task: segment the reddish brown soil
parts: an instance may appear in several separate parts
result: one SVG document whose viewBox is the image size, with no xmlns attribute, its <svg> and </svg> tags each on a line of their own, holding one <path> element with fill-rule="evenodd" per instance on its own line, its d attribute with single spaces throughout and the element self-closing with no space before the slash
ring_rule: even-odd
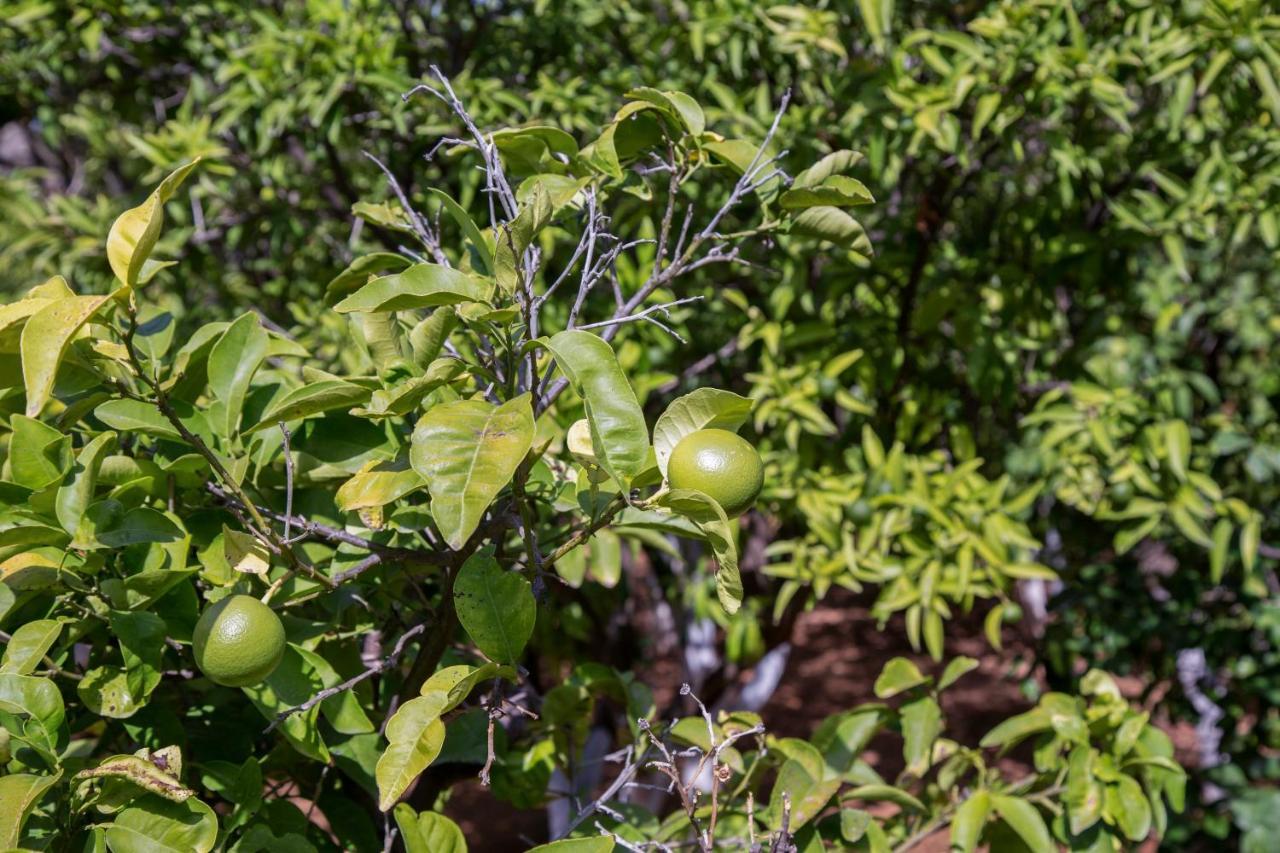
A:
<svg viewBox="0 0 1280 853">
<path fill-rule="evenodd" d="M 909 647 L 902 623 L 891 623 L 880 631 L 869 614 L 867 601 L 854 596 L 833 594 L 820 607 L 799 617 L 792 633 L 792 650 L 783 681 L 761 714 L 772 735 L 806 737 L 825 716 L 875 699 L 872 686 L 883 665 L 894 656 L 911 657 L 926 673 L 939 674 L 942 667 Z M 982 635 L 980 614 L 971 618 L 958 618 L 948 625 L 947 656 L 967 655 L 981 661 L 980 666 L 947 691 L 943 703 L 950 736 L 966 744 L 974 744 L 999 721 L 1032 705 L 1017 685 L 1029 675 L 1027 646 L 1014 629 L 1005 629 L 1005 651 L 994 654 Z M 498 801 L 476 783 L 468 782 L 455 786 L 445 812 L 459 822 L 474 853 L 516 853 L 545 840 L 545 815 L 540 811 L 519 812 Z M 888 779 L 901 769 L 900 741 L 887 737 L 872 742 L 866 757 Z M 674 693 L 680 677 L 678 663 L 663 660 L 653 662 L 643 670 L 646 680 L 652 681 L 660 703 Z M 920 850 L 946 850 L 946 833 L 924 845 Z M 1006 760 L 1012 773 L 1026 766 L 1016 757 Z"/>
<path fill-rule="evenodd" d="M 880 631 L 865 602 L 851 597 L 835 598 L 827 605 L 800 616 L 792 634 L 793 648 L 784 679 L 762 713 L 771 734 L 804 737 L 825 717 L 861 703 L 877 701 L 872 687 L 884 663 L 899 655 L 913 660 L 925 674 L 940 675 L 943 665 L 934 664 L 926 654 L 912 651 L 901 623 L 893 620 Z M 1027 648 L 1013 630 L 1005 629 L 1005 649 L 996 654 L 982 636 L 980 615 L 948 622 L 947 660 L 964 654 L 980 661 L 980 666 L 946 691 L 943 702 L 950 737 L 974 745 L 995 723 L 1032 705 L 1019 689 L 1018 682 L 1027 675 Z M 891 765 L 882 771 L 896 772 Z"/>
</svg>

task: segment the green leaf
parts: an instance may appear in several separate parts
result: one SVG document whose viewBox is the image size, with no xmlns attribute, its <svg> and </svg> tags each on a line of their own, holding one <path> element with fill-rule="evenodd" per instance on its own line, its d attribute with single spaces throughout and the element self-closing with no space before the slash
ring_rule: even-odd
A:
<svg viewBox="0 0 1280 853">
<path fill-rule="evenodd" d="M 1114 537 L 1114 546 L 1117 556 L 1125 554 L 1140 542 L 1157 527 L 1161 519 L 1161 515 L 1153 514 L 1135 526 L 1118 531 Z"/>
<path fill-rule="evenodd" d="M 1032 851 L 1046 851 L 1055 849 L 1054 843 L 1042 817 L 1035 806 L 1023 799 L 1007 795 L 993 794 L 990 799 L 993 808 L 1027 845 Z"/>
<path fill-rule="evenodd" d="M 437 366 L 437 360 L 449 336 L 458 323 L 457 310 L 454 306 L 442 306 L 432 311 L 430 316 L 418 323 L 410 332 L 409 341 L 414 360 L 420 367 L 428 368 L 428 376 Z M 448 361 L 456 363 L 453 358 Z"/>
<path fill-rule="evenodd" d="M 873 689 L 876 696 L 882 699 L 888 698 L 926 683 L 930 680 L 921 673 L 914 663 L 905 658 L 897 657 L 890 660 L 884 667 L 875 682 Z"/>
<path fill-rule="evenodd" d="M 945 689 L 957 681 L 961 677 L 979 667 L 979 661 L 966 656 L 959 656 L 949 662 L 938 682 L 938 690 Z"/>
<path fill-rule="evenodd" d="M 377 784 L 380 810 L 384 812 L 390 810 L 419 775 L 435 760 L 444 742 L 445 727 L 440 717 L 448 697 L 440 691 L 409 699 L 387 721 L 385 735 L 389 744 L 378 760 L 375 772 Z"/>
<path fill-rule="evenodd" d="M 1230 521 L 1224 518 L 1218 520 L 1211 533 L 1212 545 L 1210 552 L 1210 569 L 1211 579 L 1214 584 L 1219 583 L 1223 576 L 1228 558 L 1231 538 L 1233 530 Z"/>
<path fill-rule="evenodd" d="M 791 802 L 790 827 L 793 831 L 804 826 L 821 812 L 840 788 L 842 781 L 839 777 L 815 778 L 804 762 L 790 757 L 783 764 L 779 771 L 770 796 L 769 822 L 774 828 L 780 826 L 782 814 L 782 794 L 788 794 Z"/>
<path fill-rule="evenodd" d="M 198 157 L 168 175 L 141 205 L 125 212 L 116 219 L 108 234 L 106 251 L 110 266 L 119 281 L 128 286 L 138 285 L 145 264 L 151 253 L 159 236 L 164 221 L 163 206 L 200 161 Z"/>
<path fill-rule="evenodd" d="M 1029 711 L 1003 721 L 984 736 L 980 742 L 981 747 L 1005 746 L 1023 739 L 1029 736 L 1052 728 L 1052 722 L 1049 712 L 1042 707 L 1038 707 Z"/>
<path fill-rule="evenodd" d="M 368 283 L 370 276 L 389 271 L 403 271 L 412 263 L 401 255 L 383 252 L 365 255 L 355 259 L 340 273 L 327 284 L 324 297 L 325 305 L 331 307 L 343 298 Z"/>
<path fill-rule="evenodd" d="M 152 404 L 141 400 L 125 399 L 115 399 L 103 403 L 94 410 L 94 415 L 105 424 L 123 433 L 140 433 L 178 441 L 182 436 L 169 420 Z"/>
<path fill-rule="evenodd" d="M 867 832 L 868 825 L 872 822 L 873 816 L 864 810 L 847 808 L 840 811 L 840 827 L 841 837 L 845 842 L 853 844 L 861 840 Z"/>
<path fill-rule="evenodd" d="M 464 236 L 471 245 L 474 253 L 473 258 L 479 259 L 478 272 L 486 276 L 492 275 L 493 267 L 492 249 L 482 232 L 467 212 L 447 192 L 433 187 L 429 192 L 440 201 L 442 206 L 462 231 Z"/>
<path fill-rule="evenodd" d="M 426 482 L 431 495 L 432 516 L 449 546 L 455 550 L 460 550 L 475 531 L 492 501 L 508 483 L 532 446 L 535 428 L 530 395 L 525 394 L 500 406 L 477 400 L 458 401 L 435 406 L 420 419 L 413 433 L 410 459 L 414 469 Z"/>
<path fill-rule="evenodd" d="M 652 105 L 671 118 L 690 136 L 699 136 L 704 133 L 706 126 L 705 114 L 698 102 L 685 93 L 677 91 L 662 91 L 647 87 L 641 87 L 626 92 L 627 99 L 642 101 Z"/>
<path fill-rule="evenodd" d="M 739 175 L 744 174 L 752 165 L 760 148 L 759 144 L 742 139 L 709 140 L 703 143 L 703 148 L 736 171 Z"/>
<path fill-rule="evenodd" d="M 505 663 L 517 663 L 532 632 L 536 618 L 536 605 L 529 582 L 518 573 L 504 570 L 490 554 L 482 553 L 472 556 L 464 563 L 454 583 L 453 598 L 459 621 L 477 647 L 490 659 Z"/>
<path fill-rule="evenodd" d="M 904 758 L 907 764 L 906 771 L 921 778 L 929 768 L 934 744 L 942 729 L 941 709 L 932 697 L 925 696 L 903 705 L 900 711 L 901 725 L 904 738 Z"/>
<path fill-rule="evenodd" d="M 175 542 L 184 537 L 184 531 L 166 514 L 148 507 L 136 507 L 115 518 L 108 524 L 96 528 L 96 540 L 100 545 L 110 548 L 122 548 L 138 544 Z"/>
<path fill-rule="evenodd" d="M 571 134 L 557 127 L 544 125 L 530 125 L 521 127 L 502 128 L 491 133 L 490 138 L 506 158 L 522 171 L 529 171 L 539 169 L 547 155 L 562 155 L 565 159 L 577 156 L 579 149 L 576 141 Z M 552 160 L 559 162 L 559 158 L 552 156 Z"/>
<path fill-rule="evenodd" d="M 843 798 L 847 800 L 875 802 L 880 800 L 894 803 L 905 808 L 920 812 L 926 811 L 924 804 L 908 792 L 899 788 L 884 784 L 868 784 L 854 788 L 846 793 Z"/>
<path fill-rule="evenodd" d="M 894 7 L 892 0 L 858 0 L 858 6 L 867 30 L 877 53 L 884 54 L 887 37 L 892 28 L 892 15 Z"/>
<path fill-rule="evenodd" d="M 348 735 L 355 735 L 375 732 L 376 729 L 361 705 L 358 694 L 352 690 L 345 690 L 323 700 L 320 705 L 321 714 L 338 733 Z M 305 665 L 319 678 L 326 689 L 336 687 L 343 679 L 330 663 L 319 654 L 299 646 L 295 648 L 301 656 Z"/>
<path fill-rule="evenodd" d="M 168 626 L 159 615 L 145 610 L 133 611 L 116 611 L 110 614 L 111 629 L 119 642 L 126 672 L 126 680 L 130 693 L 142 703 L 160 683 L 163 653 Z"/>
<path fill-rule="evenodd" d="M 836 208 L 866 205 L 874 203 L 874 198 L 868 189 L 859 181 L 853 178 L 841 175 L 835 175 L 825 179 L 821 184 L 811 188 L 794 188 L 782 193 L 778 201 L 783 209 L 803 209 L 828 205 Z"/>
<path fill-rule="evenodd" d="M 851 150 L 841 149 L 826 155 L 813 165 L 797 174 L 792 184 L 792 188 L 796 189 L 817 187 L 829 178 L 855 166 L 863 160 L 863 156 L 859 153 Z"/>
<path fill-rule="evenodd" d="M 443 668 L 432 675 L 423 685 L 420 692 L 424 694 L 434 691 L 446 692 L 448 700 L 443 711 L 451 710 L 466 700 L 474 688 L 481 682 L 496 678 L 502 678 L 513 683 L 518 679 L 515 667 L 488 662 L 480 666 L 458 665 Z"/>
<path fill-rule="evenodd" d="M 45 619 L 27 623 L 15 630 L 5 648 L 3 658 L 0 662 L 0 673 L 10 673 L 20 675 L 28 675 L 39 666 L 43 658 L 56 641 L 62 629 L 62 623 L 56 620 Z"/>
<path fill-rule="evenodd" d="M 1186 480 L 1190 459 L 1191 439 L 1188 425 L 1183 421 L 1179 420 L 1166 423 L 1164 430 L 1165 449 L 1167 453 L 1170 469 L 1181 482 Z"/>
<path fill-rule="evenodd" d="M 124 809 L 106 829 L 105 840 L 111 853 L 207 853 L 215 847 L 218 831 L 217 818 L 209 807 L 194 797 L 181 802 L 174 802 L 154 794 L 147 794 Z"/>
<path fill-rule="evenodd" d="M 22 736 L 13 731 L 13 737 L 29 744 L 41 753 L 51 768 L 57 765 L 57 735 L 65 717 L 65 709 L 60 691 L 49 679 L 31 676 L 0 673 L 0 711 L 31 717 L 30 723 L 24 726 Z"/>
<path fill-rule="evenodd" d="M 80 519 L 92 499 L 102 459 L 116 448 L 116 433 L 104 432 L 93 439 L 82 449 L 68 477 L 56 495 L 55 511 L 60 524 L 70 534 L 74 535 L 79 525 Z"/>
<path fill-rule="evenodd" d="M 466 853 L 467 845 L 461 830 L 454 822 L 444 815 L 434 812 L 415 813 L 412 807 L 405 803 L 396 805 L 393 813 L 406 849 L 406 853 Z"/>
<path fill-rule="evenodd" d="M 712 548 L 717 563 L 716 582 L 717 594 L 721 604 L 729 614 L 737 613 L 743 599 L 743 590 L 738 562 L 738 553 L 733 528 L 724 511 L 716 501 L 700 491 L 673 489 L 662 495 L 657 504 L 677 513 L 695 523 Z"/>
<path fill-rule="evenodd" d="M 36 298 L 29 296 L 11 304 L 0 305 L 0 333 L 12 327 L 21 325 L 31 316 L 60 298 L 74 296 L 74 292 L 67 287 L 66 292 L 55 296 L 40 297 Z M 65 280 L 60 275 L 54 278 L 60 280 L 65 286 Z"/>
<path fill-rule="evenodd" d="M 1152 815 L 1150 804 L 1140 784 L 1133 777 L 1120 773 L 1115 782 L 1106 784 L 1105 809 L 1127 838 L 1136 842 L 1145 840 L 1151 831 Z"/>
<path fill-rule="evenodd" d="M 487 303 L 492 291 L 492 281 L 465 272 L 435 264 L 421 262 L 400 273 L 375 279 L 336 304 L 333 309 L 340 313 L 361 312 L 367 313 L 406 310 L 474 302 Z"/>
<path fill-rule="evenodd" d="M 228 438 L 236 434 L 248 388 L 253 377 L 266 355 L 269 339 L 256 314 L 248 311 L 230 325 L 211 349 L 208 360 L 209 387 L 223 406 L 221 423 L 217 424 L 219 433 Z"/>
<path fill-rule="evenodd" d="M 325 687 L 320 675 L 309 663 L 299 648 L 291 644 L 286 647 L 280 664 L 263 683 L 241 689 L 267 721 L 275 721 L 279 712 L 302 705 Z M 314 706 L 306 711 L 292 714 L 280 723 L 279 729 L 294 748 L 312 760 L 329 763 L 331 756 L 316 724 L 321 708 Z"/>
<path fill-rule="evenodd" d="M 464 367 L 462 361 L 445 357 L 432 362 L 425 375 L 411 377 L 389 389 L 374 391 L 366 408 L 352 409 L 352 414 L 368 418 L 384 418 L 405 415 L 416 409 L 429 394 L 462 374 Z"/>
<path fill-rule="evenodd" d="M 1009 562 L 1000 566 L 999 571 L 1006 576 L 1017 579 L 1030 580 L 1036 579 L 1052 581 L 1058 579 L 1058 574 L 1051 569 L 1040 564 L 1028 562 Z"/>
<path fill-rule="evenodd" d="M 615 847 L 615 842 L 613 836 L 596 836 L 598 837 L 565 839 L 548 843 L 531 848 L 527 853 L 611 853 Z"/>
<path fill-rule="evenodd" d="M 37 417 L 50 398 L 59 366 L 74 335 L 112 298 L 112 294 L 101 296 L 71 296 L 58 299 L 33 314 L 22 329 L 20 344 L 22 369 L 27 399 L 25 413 L 32 418 Z"/>
<path fill-rule="evenodd" d="M 1096 823 L 1102 814 L 1104 793 L 1102 785 L 1095 776 L 1094 763 L 1098 753 L 1087 745 L 1080 745 L 1073 749 L 1068 760 L 1068 770 L 1064 797 L 1070 830 L 1073 835 L 1081 835 Z"/>
<path fill-rule="evenodd" d="M 879 729 L 884 716 L 883 706 L 863 706 L 828 718 L 813 737 L 813 744 L 821 750 L 825 762 L 832 771 L 843 776 L 849 773 L 859 759 L 866 746 Z"/>
<path fill-rule="evenodd" d="M 43 776 L 21 773 L 14 773 L 0 777 L 0 849 L 10 850 L 20 848 L 22 839 L 22 828 L 30 813 L 43 796 L 61 778 L 61 771 L 54 775 Z"/>
<path fill-rule="evenodd" d="M 648 431 L 639 402 L 608 343 L 593 333 L 578 330 L 560 332 L 545 342 L 562 370 L 583 399 L 597 459 L 627 495 L 633 479 L 647 467 L 649 447 Z"/>
<path fill-rule="evenodd" d="M 1242 564 L 1246 572 L 1252 572 L 1255 566 L 1260 543 L 1261 531 L 1261 513 L 1253 512 L 1241 528 L 1239 543 Z"/>
<path fill-rule="evenodd" d="M 523 181 L 516 190 L 516 197 L 520 204 L 526 204 L 539 192 L 545 192 L 549 199 L 553 214 L 579 199 L 582 192 L 591 182 L 591 177 L 576 178 L 566 175 L 543 173 L 533 175 Z"/>
<path fill-rule="evenodd" d="M 88 709 L 99 716 L 115 719 L 126 719 L 132 717 L 142 706 L 146 698 L 136 694 L 130 689 L 127 672 L 118 666 L 100 666 L 88 671 L 76 687 L 77 695 Z"/>
<path fill-rule="evenodd" d="M 702 388 L 673 400 L 656 422 L 653 431 L 653 445 L 658 466 L 665 480 L 670 456 L 674 448 L 682 438 L 693 432 L 703 429 L 714 428 L 736 431 L 749 417 L 753 403 L 750 399 L 731 392 L 712 388 Z"/>
<path fill-rule="evenodd" d="M 222 535 L 223 555 L 227 564 L 233 571 L 264 576 L 270 570 L 270 553 L 265 544 L 252 534 L 232 529 L 223 524 Z"/>
<path fill-rule="evenodd" d="M 957 809 L 951 825 L 951 846 L 953 850 L 957 849 L 963 853 L 972 853 L 980 839 L 991 809 L 991 798 L 986 790 L 980 789 L 975 791 Z"/>
<path fill-rule="evenodd" d="M 72 466 L 71 437 L 39 421 L 20 415 L 13 415 L 9 421 L 13 434 L 9 444 L 9 464 L 13 482 L 33 491 L 41 491 L 62 479 Z"/>
<path fill-rule="evenodd" d="M 831 206 L 816 206 L 803 209 L 792 220 L 791 233 L 812 237 L 832 243 L 865 258 L 870 258 L 873 254 L 872 245 L 862 225 L 842 209 Z"/>
<path fill-rule="evenodd" d="M 495 278 L 500 289 L 509 296 L 524 284 L 523 258 L 526 251 L 541 230 L 550 222 L 553 211 L 549 196 L 543 186 L 537 185 L 527 203 L 522 206 L 515 218 L 498 229 L 494 260 Z"/>
<path fill-rule="evenodd" d="M 292 390 L 271 404 L 256 424 L 244 431 L 245 435 L 273 426 L 280 422 L 296 420 L 336 409 L 349 409 L 369 401 L 372 391 L 357 384 L 335 379 L 317 381 Z"/>
</svg>

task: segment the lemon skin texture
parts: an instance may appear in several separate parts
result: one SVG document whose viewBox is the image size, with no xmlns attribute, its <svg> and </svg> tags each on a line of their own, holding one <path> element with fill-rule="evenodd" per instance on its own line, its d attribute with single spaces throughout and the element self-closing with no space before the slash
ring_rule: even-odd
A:
<svg viewBox="0 0 1280 853">
<path fill-rule="evenodd" d="M 216 683 L 231 687 L 244 687 L 259 684 L 273 672 L 282 659 L 286 645 L 284 628 L 279 618 L 267 605 L 249 595 L 232 595 L 220 600 L 206 609 L 197 623 L 193 636 L 193 645 L 196 662 L 203 674 Z"/>
<path fill-rule="evenodd" d="M 764 468 L 760 455 L 750 443 L 733 432 L 715 428 L 696 431 L 687 435 L 676 444 L 668 461 L 668 482 L 673 489 L 689 489 L 703 492 L 718 502 L 730 518 L 739 516 L 753 505 L 763 485 Z"/>
</svg>

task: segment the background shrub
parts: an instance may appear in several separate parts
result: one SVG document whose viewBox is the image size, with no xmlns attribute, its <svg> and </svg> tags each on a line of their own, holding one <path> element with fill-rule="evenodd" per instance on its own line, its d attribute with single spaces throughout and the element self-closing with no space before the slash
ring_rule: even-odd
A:
<svg viewBox="0 0 1280 853">
<path fill-rule="evenodd" d="M 697 268 L 657 301 L 703 296 L 665 319 L 679 339 L 648 323 L 628 324 L 613 345 L 651 427 L 673 398 L 705 386 L 731 390 L 754 401 L 745 429 L 767 460 L 766 493 L 740 529 L 744 606 L 731 615 L 717 602 L 706 545 L 605 532 L 561 563 L 555 625 L 538 623 L 532 644 L 545 689 L 588 659 L 631 671 L 658 657 L 642 637 L 659 624 L 681 659 L 707 661 L 682 673 L 708 704 L 788 639 L 799 613 L 854 590 L 881 624 L 939 660 L 954 655 L 954 624 L 975 614 L 994 649 L 1022 613 L 1030 698 L 1087 692 L 1082 680 L 1096 666 L 1124 676 L 1127 694 L 1163 726 L 1200 725 L 1183 758 L 1196 766 L 1185 816 L 1170 815 L 1169 844 L 1228 837 L 1264 848 L 1275 800 L 1277 701 L 1274 481 L 1280 469 L 1274 413 L 1280 121 L 1280 22 L 1263 3 L 833 3 L 763 8 L 745 2 L 440 4 L 428 13 L 405 4 L 332 1 L 247 7 L 230 3 L 9 3 L 1 36 L 0 276 L 11 302 L 57 274 L 78 294 L 104 295 L 119 286 L 103 247 L 111 224 L 182 163 L 204 158 L 169 204 L 154 257 L 181 259 L 148 283 L 137 315 L 146 364 L 175 379 L 224 328 L 253 308 L 271 357 L 247 398 L 248 422 L 275 396 L 322 376 L 375 379 L 386 392 L 417 369 L 376 363 L 378 333 L 326 308 L 326 287 L 361 257 L 424 254 L 379 162 L 433 223 L 442 190 L 485 227 L 489 194 L 476 156 L 440 138 L 467 136 L 447 102 L 400 96 L 439 65 L 481 129 L 550 124 L 587 146 L 637 87 L 686 92 L 702 105 L 708 127 L 727 140 L 763 141 L 785 90 L 792 94 L 769 151 L 790 178 L 830 156 L 876 200 L 829 217 L 824 241 L 782 213 L 780 177 L 731 216 L 741 254 L 767 271 L 725 262 Z M 501 150 L 513 182 L 549 171 L 611 184 L 608 231 L 628 240 L 657 238 L 666 190 L 657 159 L 576 172 L 544 147 L 515 140 Z M 5 369 L 10 484 L 21 440 L 53 448 L 58 485 L 108 421 L 42 415 L 71 445 L 33 425 L 16 342 Z M 183 587 L 185 613 L 221 583 L 201 558 L 220 534 L 226 502 L 194 489 L 190 558 L 108 550 L 119 581 L 158 560 L 203 569 Z M 572 749 L 517 738 L 492 790 L 526 808 L 541 804 L 551 774 L 571 765 Z M 265 428 L 250 441 L 212 434 L 214 450 L 251 464 L 268 505 L 283 513 L 281 433 Z M 541 269 L 563 270 L 589 217 L 578 198 L 539 239 Z M 637 711 L 596 673 L 577 673 L 557 701 L 604 702 L 615 730 Z M 726 165 L 701 170 L 680 191 L 706 221 L 735 185 Z M 129 617 L 98 617 L 91 665 L 128 668 Z M 80 589 L 11 609 L 2 628 L 67 618 Z M 655 267 L 647 243 L 618 256 L 619 290 L 635 294 Z M 181 741 L 127 721 L 110 730 L 122 753 Z M 96 390 L 63 367 L 55 397 L 85 416 Z M 308 623 L 353 632 L 342 607 L 304 603 Z M 578 412 L 563 404 L 538 435 L 557 448 Z M 45 651 L 67 672 L 78 638 L 65 626 Z M 615 293 L 602 285 L 586 296 L 583 317 L 609 317 Z M 348 636 L 333 671 L 348 678 L 367 666 Z M 332 576 L 351 567 L 306 545 L 299 559 Z M 444 252 L 463 264 L 468 244 L 444 213 Z M 201 771 L 201 791 L 238 803 L 217 769 Z M 566 326 L 573 300 L 548 301 L 545 334 Z M 300 516 L 362 522 L 299 495 Z M 216 393 L 188 375 L 179 398 L 202 408 Z M 268 796 L 266 826 L 308 832 Z M 25 527 L 27 492 L 11 492 L 7 531 Z M 401 686 L 390 680 L 365 702 L 377 720 Z M 120 448 L 129 458 L 165 439 L 163 425 Z M 122 302 L 103 315 L 120 345 L 129 326 Z M 298 441 L 343 438 L 325 414 Z M 135 495 L 139 508 L 170 509 L 160 486 Z M 9 533 L 7 560 L 33 553 L 24 533 Z M 690 699 L 675 697 L 656 719 L 696 713 Z M 189 652 L 168 647 L 161 671 L 190 666 Z M 482 389 L 469 374 L 448 379 L 463 397 Z M 140 372 L 102 374 L 140 394 Z M 57 677 L 70 708 L 98 714 Z M 110 752 L 108 738 L 80 758 L 93 766 Z M 324 630 L 293 625 L 290 639 L 312 641 Z M 333 461 L 297 458 L 300 477 Z M 923 827 L 887 827 L 896 844 Z M 631 613 L 627 631 L 609 628 L 618 611 Z"/>
</svg>

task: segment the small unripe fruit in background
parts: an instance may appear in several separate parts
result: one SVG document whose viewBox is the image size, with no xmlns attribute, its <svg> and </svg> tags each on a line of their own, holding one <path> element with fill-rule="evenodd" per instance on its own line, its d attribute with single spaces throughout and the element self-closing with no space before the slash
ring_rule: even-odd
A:
<svg viewBox="0 0 1280 853">
<path fill-rule="evenodd" d="M 868 501 L 864 499 L 860 499 L 850 504 L 846 505 L 844 509 L 845 515 L 848 520 L 859 525 L 865 524 L 873 517 L 873 509 Z"/>
</svg>

